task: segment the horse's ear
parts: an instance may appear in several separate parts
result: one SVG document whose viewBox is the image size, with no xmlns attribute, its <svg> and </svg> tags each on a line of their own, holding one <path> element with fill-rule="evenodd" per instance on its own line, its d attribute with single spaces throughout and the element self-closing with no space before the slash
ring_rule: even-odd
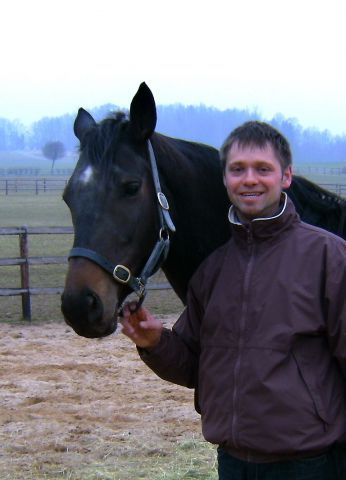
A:
<svg viewBox="0 0 346 480">
<path fill-rule="evenodd" d="M 81 142 L 87 130 L 96 125 L 96 123 L 94 119 L 87 111 L 82 108 L 80 108 L 76 117 L 74 124 L 74 132 L 76 136 L 79 140 Z"/>
<path fill-rule="evenodd" d="M 136 139 L 140 141 L 147 140 L 155 130 L 157 118 L 155 101 L 152 93 L 148 86 L 144 83 L 141 83 L 137 92 L 133 98 L 130 107 L 130 123 L 131 129 Z"/>
</svg>

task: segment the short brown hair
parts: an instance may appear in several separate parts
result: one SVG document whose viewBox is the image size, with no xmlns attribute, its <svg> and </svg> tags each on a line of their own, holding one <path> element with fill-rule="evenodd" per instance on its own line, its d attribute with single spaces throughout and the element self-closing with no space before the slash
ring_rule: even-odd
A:
<svg viewBox="0 0 346 480">
<path fill-rule="evenodd" d="M 280 132 L 270 125 L 264 122 L 258 121 L 248 121 L 243 124 L 232 131 L 226 139 L 220 149 L 220 157 L 223 171 L 225 170 L 227 155 L 234 144 L 236 144 L 241 148 L 252 146 L 255 147 L 264 148 L 269 144 L 272 148 L 277 156 L 283 170 L 292 164 L 292 156 L 290 146 L 288 141 Z"/>
</svg>

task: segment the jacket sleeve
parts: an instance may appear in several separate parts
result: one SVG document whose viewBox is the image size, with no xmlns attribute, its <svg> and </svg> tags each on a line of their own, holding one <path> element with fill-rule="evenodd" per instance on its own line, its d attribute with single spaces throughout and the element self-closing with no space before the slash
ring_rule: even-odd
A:
<svg viewBox="0 0 346 480">
<path fill-rule="evenodd" d="M 329 251 L 327 257 L 325 285 L 325 313 L 327 321 L 327 326 L 329 342 L 332 352 L 338 361 L 344 376 L 346 379 L 346 242 L 341 240 L 340 242 L 336 242 Z"/>
<path fill-rule="evenodd" d="M 200 348 L 200 325 L 203 312 L 200 303 L 196 297 L 193 286 L 190 285 L 187 297 L 187 306 L 171 330 L 164 328 L 160 342 L 154 349 L 149 350 L 138 348 L 139 354 L 142 359 L 158 376 L 167 381 L 190 388 L 195 388 L 197 385 Z"/>
</svg>

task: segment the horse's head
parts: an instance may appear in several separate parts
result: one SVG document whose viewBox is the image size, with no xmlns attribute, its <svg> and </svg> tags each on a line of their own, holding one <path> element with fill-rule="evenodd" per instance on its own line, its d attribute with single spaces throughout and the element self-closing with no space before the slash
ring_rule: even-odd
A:
<svg viewBox="0 0 346 480">
<path fill-rule="evenodd" d="M 135 278 L 140 273 L 158 239 L 160 227 L 160 223 L 151 169 L 148 157 L 148 139 L 154 131 L 156 124 L 156 109 L 154 99 L 149 88 L 142 83 L 131 103 L 129 121 L 122 115 L 96 123 L 90 114 L 80 108 L 74 124 L 74 132 L 80 142 L 80 158 L 65 190 L 63 197 L 71 212 L 75 235 L 62 301 L 62 311 L 66 321 L 78 334 L 88 337 L 100 337 L 110 334 L 116 329 L 118 307 L 130 292 L 131 288 L 120 280 L 126 280 L 127 272 L 121 268 L 117 272 L 120 281 L 116 281 L 112 275 L 113 266 L 120 265 L 125 266 Z"/>
</svg>

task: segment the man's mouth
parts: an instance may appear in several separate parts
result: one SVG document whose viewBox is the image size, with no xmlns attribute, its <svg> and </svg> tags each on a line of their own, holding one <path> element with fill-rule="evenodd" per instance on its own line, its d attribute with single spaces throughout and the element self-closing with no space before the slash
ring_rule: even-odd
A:
<svg viewBox="0 0 346 480">
<path fill-rule="evenodd" d="M 244 192 L 246 193 L 241 193 L 241 196 L 246 197 L 257 197 L 263 194 L 260 192 Z"/>
</svg>

